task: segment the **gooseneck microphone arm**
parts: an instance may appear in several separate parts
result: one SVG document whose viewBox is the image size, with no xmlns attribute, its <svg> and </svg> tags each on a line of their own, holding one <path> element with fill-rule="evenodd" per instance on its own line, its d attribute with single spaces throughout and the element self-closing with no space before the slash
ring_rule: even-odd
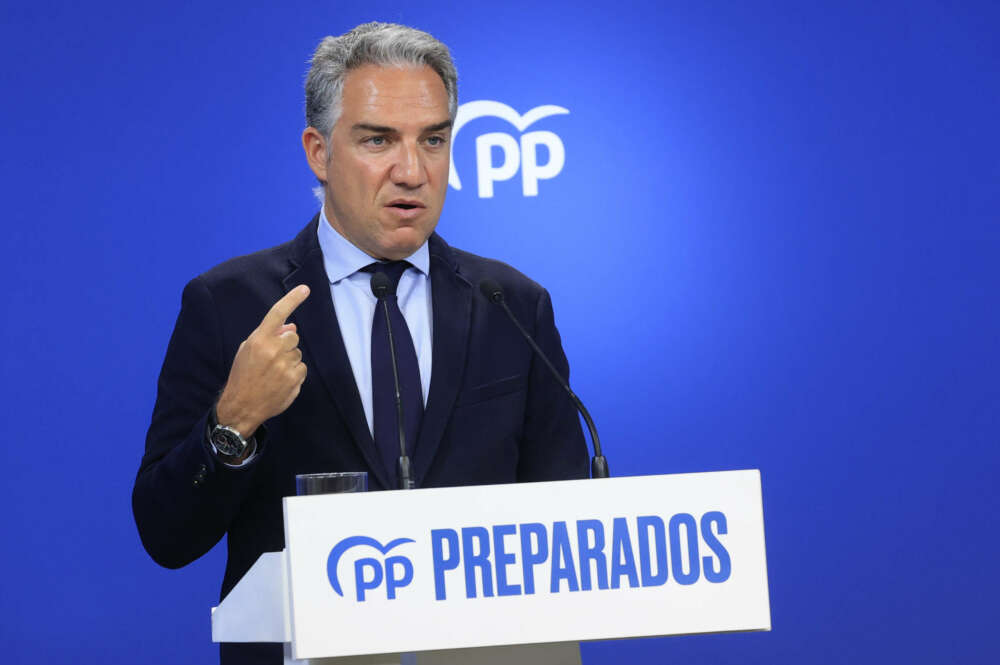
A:
<svg viewBox="0 0 1000 665">
<path fill-rule="evenodd" d="M 412 480 L 411 463 L 406 451 L 406 442 L 403 409 L 395 345 L 386 298 L 391 294 L 391 282 L 385 274 L 380 272 L 374 272 L 371 278 L 371 288 L 373 295 L 377 298 L 376 309 L 381 303 L 386 322 L 394 384 L 400 454 L 397 463 L 397 470 L 399 485 L 399 489 L 411 489 L 415 486 Z"/>
<path fill-rule="evenodd" d="M 567 382 L 511 311 L 505 300 L 502 288 L 496 281 L 486 278 L 479 283 L 480 291 L 488 301 L 500 305 L 521 334 L 535 352 L 544 362 L 558 382 L 568 394 L 575 407 L 583 417 L 588 428 L 593 444 L 594 454 L 591 465 L 592 478 L 609 478 L 608 464 L 602 453 L 600 441 L 595 425 L 589 413 L 581 401 L 571 389 Z"/>
</svg>

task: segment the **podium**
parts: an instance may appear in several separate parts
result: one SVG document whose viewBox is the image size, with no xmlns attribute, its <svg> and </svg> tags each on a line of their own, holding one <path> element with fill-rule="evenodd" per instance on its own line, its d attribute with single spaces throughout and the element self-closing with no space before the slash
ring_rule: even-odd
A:
<svg viewBox="0 0 1000 665">
<path fill-rule="evenodd" d="M 285 642 L 285 662 L 340 665 L 553 664 L 579 665 L 579 641 L 699 633 L 770 630 L 770 616 L 759 471 L 739 471 L 292 497 L 284 498 L 285 551 L 264 554 L 212 613 L 213 642 Z"/>
</svg>

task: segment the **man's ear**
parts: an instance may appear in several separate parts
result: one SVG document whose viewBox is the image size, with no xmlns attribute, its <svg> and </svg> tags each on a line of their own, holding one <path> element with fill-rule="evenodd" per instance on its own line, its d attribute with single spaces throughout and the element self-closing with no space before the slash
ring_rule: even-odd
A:
<svg viewBox="0 0 1000 665">
<path fill-rule="evenodd" d="M 319 131 L 313 127 L 308 127 L 303 131 L 302 138 L 302 142 L 308 164 L 317 179 L 324 183 L 327 181 L 327 141 Z"/>
</svg>

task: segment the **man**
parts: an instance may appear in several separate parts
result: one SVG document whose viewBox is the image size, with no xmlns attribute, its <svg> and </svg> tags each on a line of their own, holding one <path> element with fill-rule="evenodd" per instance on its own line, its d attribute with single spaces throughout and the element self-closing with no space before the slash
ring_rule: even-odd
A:
<svg viewBox="0 0 1000 665">
<path fill-rule="evenodd" d="M 393 309 L 404 392 L 408 448 L 416 487 L 580 478 L 587 476 L 587 453 L 576 413 L 568 398 L 501 311 L 477 293 L 480 280 L 491 278 L 503 286 L 509 305 L 564 374 L 568 373 L 547 292 L 509 266 L 451 248 L 434 232 L 445 198 L 449 165 L 450 128 L 457 109 L 456 74 L 447 48 L 428 34 L 402 26 L 370 23 L 319 44 L 306 84 L 307 127 L 301 136 L 308 164 L 324 189 L 323 209 L 296 238 L 283 245 L 224 263 L 188 283 L 160 377 L 157 399 L 133 496 L 134 515 L 146 550 L 161 565 L 177 568 L 195 560 L 228 534 L 228 561 L 221 592 L 224 597 L 262 553 L 284 548 L 281 497 L 293 494 L 296 473 L 367 470 L 371 489 L 395 489 L 398 441 L 379 321 L 384 318 L 371 289 L 372 272 L 395 272 L 397 297 L 385 300 Z M 281 662 L 281 645 L 222 645 L 222 662 Z"/>
</svg>

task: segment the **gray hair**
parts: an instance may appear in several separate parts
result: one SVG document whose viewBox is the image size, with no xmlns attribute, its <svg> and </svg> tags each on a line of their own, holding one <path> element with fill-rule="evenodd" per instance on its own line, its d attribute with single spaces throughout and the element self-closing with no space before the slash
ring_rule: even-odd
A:
<svg viewBox="0 0 1000 665">
<path fill-rule="evenodd" d="M 447 46 L 427 33 L 410 27 L 392 23 L 371 22 L 360 25 L 338 37 L 328 36 L 323 39 L 314 52 L 305 85 L 306 101 L 306 125 L 315 128 L 328 140 L 341 111 L 344 78 L 350 70 L 369 64 L 394 67 L 417 66 L 425 65 L 431 67 L 443 80 L 449 99 L 449 112 L 453 122 L 457 112 L 457 72 Z"/>
</svg>

